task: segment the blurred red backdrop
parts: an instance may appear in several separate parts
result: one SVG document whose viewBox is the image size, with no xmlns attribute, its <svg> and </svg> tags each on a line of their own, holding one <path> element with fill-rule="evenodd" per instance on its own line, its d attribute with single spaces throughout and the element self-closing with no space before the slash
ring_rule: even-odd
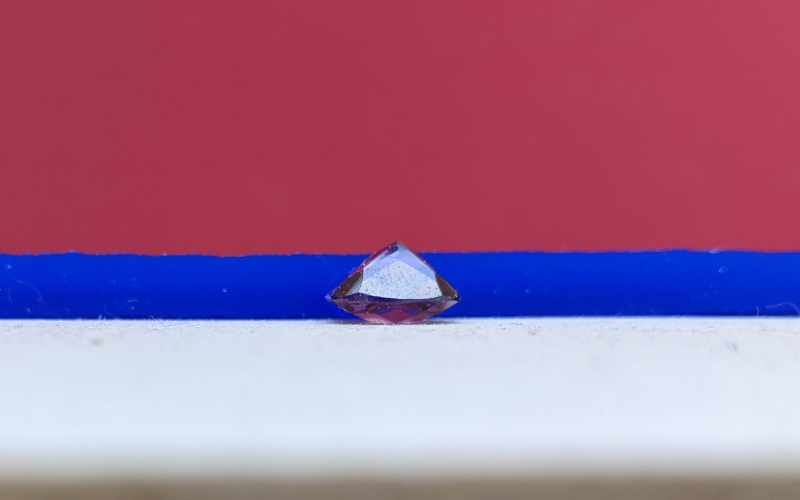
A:
<svg viewBox="0 0 800 500">
<path fill-rule="evenodd" d="M 0 167 L 3 188 L 0 251 L 18 253 L 56 251 L 231 254 L 310 252 L 369 252 L 397 238 L 419 250 L 570 250 L 684 248 L 800 249 L 794 218 L 800 211 L 800 3 L 793 1 L 411 1 L 33 1 L 1 0 L 0 9 Z"/>
</svg>

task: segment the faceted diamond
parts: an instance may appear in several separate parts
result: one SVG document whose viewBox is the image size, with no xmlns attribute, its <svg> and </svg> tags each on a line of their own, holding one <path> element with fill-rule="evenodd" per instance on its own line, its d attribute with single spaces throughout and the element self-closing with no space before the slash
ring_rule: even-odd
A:
<svg viewBox="0 0 800 500">
<path fill-rule="evenodd" d="M 408 323 L 421 321 L 440 313 L 459 302 L 460 298 L 457 292 L 423 260 L 399 242 L 395 242 L 367 259 L 326 296 L 327 300 L 336 304 L 343 309 L 369 322 L 378 323 Z"/>
</svg>

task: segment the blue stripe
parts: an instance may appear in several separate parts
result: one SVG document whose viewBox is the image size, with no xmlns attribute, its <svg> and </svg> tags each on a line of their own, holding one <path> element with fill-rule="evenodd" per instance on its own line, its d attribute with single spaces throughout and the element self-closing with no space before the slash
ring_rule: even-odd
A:
<svg viewBox="0 0 800 500">
<path fill-rule="evenodd" d="M 712 252 L 669 251 L 663 252 L 575 253 L 434 253 L 422 255 L 462 294 L 463 301 L 442 316 L 643 315 L 797 315 L 800 302 L 800 253 Z M 72 253 L 31 256 L 0 255 L 0 318 L 345 318 L 349 316 L 324 300 L 324 294 L 366 256 L 336 255 L 247 256 L 243 257 L 98 255 Z"/>
</svg>

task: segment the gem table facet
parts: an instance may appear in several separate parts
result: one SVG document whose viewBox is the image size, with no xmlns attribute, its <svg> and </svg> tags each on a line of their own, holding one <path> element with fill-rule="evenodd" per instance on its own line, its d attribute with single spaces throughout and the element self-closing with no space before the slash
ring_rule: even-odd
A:
<svg viewBox="0 0 800 500">
<path fill-rule="evenodd" d="M 421 321 L 440 313 L 459 302 L 460 298 L 457 292 L 423 260 L 400 242 L 396 242 L 373 255 L 366 260 L 326 296 L 327 300 L 334 303 L 343 309 L 369 322 L 378 323 L 409 323 Z"/>
</svg>

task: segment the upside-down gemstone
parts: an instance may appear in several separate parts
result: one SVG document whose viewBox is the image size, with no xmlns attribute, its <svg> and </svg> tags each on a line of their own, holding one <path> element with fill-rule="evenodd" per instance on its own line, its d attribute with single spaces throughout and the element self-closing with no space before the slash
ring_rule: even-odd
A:
<svg viewBox="0 0 800 500">
<path fill-rule="evenodd" d="M 367 259 L 326 296 L 327 300 L 334 303 L 343 309 L 369 322 L 378 323 L 408 323 L 421 321 L 440 313 L 459 302 L 460 298 L 457 292 L 423 260 L 400 242 L 395 242 Z"/>
</svg>

